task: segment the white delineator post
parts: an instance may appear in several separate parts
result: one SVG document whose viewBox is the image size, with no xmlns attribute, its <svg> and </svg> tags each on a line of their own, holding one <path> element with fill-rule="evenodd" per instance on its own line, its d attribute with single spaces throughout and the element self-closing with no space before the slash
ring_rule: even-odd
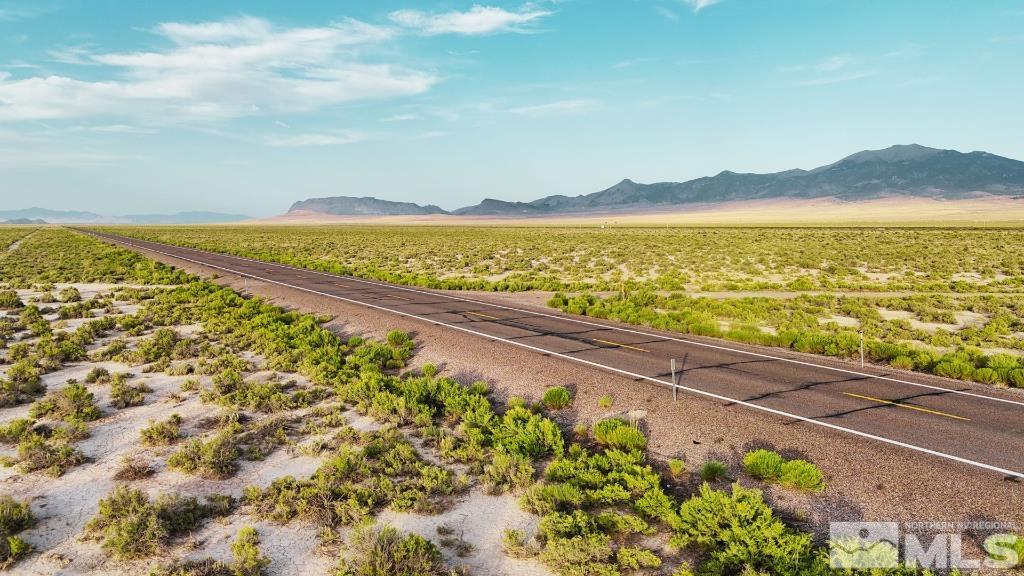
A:
<svg viewBox="0 0 1024 576">
<path fill-rule="evenodd" d="M 673 357 L 670 362 L 671 372 L 672 389 L 673 395 L 673 401 L 676 401 L 677 397 L 677 390 L 676 367 L 676 361 Z"/>
<path fill-rule="evenodd" d="M 865 361 L 864 338 L 864 334 L 862 330 L 860 333 L 860 350 L 861 368 L 863 369 L 865 366 Z"/>
</svg>

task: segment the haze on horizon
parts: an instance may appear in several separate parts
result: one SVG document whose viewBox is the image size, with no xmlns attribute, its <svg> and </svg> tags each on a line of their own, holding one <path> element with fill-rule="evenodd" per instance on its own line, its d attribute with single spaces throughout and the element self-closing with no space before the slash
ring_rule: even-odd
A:
<svg viewBox="0 0 1024 576">
<path fill-rule="evenodd" d="M 1023 158 L 1020 64 L 1024 59 L 1024 6 L 1008 1 L 919 4 L 908 2 L 701 0 L 482 2 L 321 2 L 287 6 L 276 2 L 178 4 L 72 0 L 0 1 L 0 210 L 34 206 L 115 214 L 206 210 L 264 215 L 282 213 L 294 200 L 348 194 L 456 208 L 490 197 L 513 200 L 595 192 L 626 177 L 639 182 L 682 181 L 723 171 L 764 172 L 823 165 L 860 150 L 910 143 Z"/>
</svg>

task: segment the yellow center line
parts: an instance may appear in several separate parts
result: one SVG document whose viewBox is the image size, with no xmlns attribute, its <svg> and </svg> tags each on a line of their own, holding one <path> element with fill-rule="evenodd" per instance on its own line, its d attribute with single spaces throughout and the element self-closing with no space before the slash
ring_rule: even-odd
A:
<svg viewBox="0 0 1024 576">
<path fill-rule="evenodd" d="M 411 301 L 411 299 L 406 297 L 389 294 L 385 295 L 385 298 L 391 298 L 404 300 L 409 301 Z"/>
<path fill-rule="evenodd" d="M 901 402 L 886 400 L 864 395 L 846 392 L 842 393 L 848 396 L 903 408 L 951 418 L 964 421 L 971 421 L 968 418 L 947 413 Z"/>
<path fill-rule="evenodd" d="M 634 346 L 626 344 L 605 340 L 599 339 L 591 339 L 592 341 L 610 345 L 618 347 L 626 348 L 643 352 L 648 352 L 648 350 Z"/>
<path fill-rule="evenodd" d="M 497 317 L 481 313 L 469 311 L 466 311 L 465 314 L 468 314 L 493 320 L 499 320 L 499 318 Z"/>
</svg>

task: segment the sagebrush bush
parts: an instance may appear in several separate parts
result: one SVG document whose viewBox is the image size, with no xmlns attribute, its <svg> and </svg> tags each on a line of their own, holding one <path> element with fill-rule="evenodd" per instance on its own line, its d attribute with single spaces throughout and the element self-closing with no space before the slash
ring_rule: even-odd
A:
<svg viewBox="0 0 1024 576">
<path fill-rule="evenodd" d="M 239 532 L 231 547 L 234 561 L 231 568 L 235 576 L 260 576 L 271 563 L 270 558 L 263 556 L 259 547 L 260 539 L 257 531 L 250 526 L 245 526 Z"/>
<path fill-rule="evenodd" d="M 140 458 L 126 455 L 122 459 L 118 469 L 112 477 L 116 480 L 131 481 L 149 477 L 155 473 L 155 470 L 151 468 L 149 464 Z"/>
<path fill-rule="evenodd" d="M 416 534 L 401 535 L 395 528 L 389 526 L 381 527 L 364 526 L 354 530 L 349 538 L 347 546 L 349 554 L 338 567 L 336 574 L 349 576 L 446 576 L 450 573 L 444 568 L 440 551 L 431 542 Z"/>
<path fill-rule="evenodd" d="M 148 426 L 140 431 L 143 444 L 152 446 L 169 445 L 176 443 L 181 437 L 180 430 L 180 426 L 183 420 L 181 416 L 175 413 L 171 415 L 168 419 L 161 422 L 150 421 Z"/>
<path fill-rule="evenodd" d="M 533 481 L 534 469 L 529 458 L 523 455 L 511 453 L 504 450 L 496 450 L 493 455 L 490 462 L 484 466 L 482 477 L 483 482 L 490 492 L 495 493 L 524 489 Z"/>
<path fill-rule="evenodd" d="M 27 501 L 19 501 L 6 494 L 0 496 L 0 536 L 8 536 L 16 534 L 32 526 L 35 521 Z"/>
<path fill-rule="evenodd" d="M 811 492 L 819 492 L 825 489 L 824 477 L 820 469 L 812 463 L 802 460 L 797 459 L 787 461 L 782 464 L 779 473 L 778 481 L 781 485 Z"/>
<path fill-rule="evenodd" d="M 297 517 L 325 527 L 358 524 L 380 508 L 387 507 L 397 511 L 411 510 L 423 513 L 436 511 L 440 499 L 457 491 L 456 483 L 450 471 L 423 462 L 412 445 L 394 428 L 360 434 L 351 429 L 338 433 L 348 438 L 354 436 L 360 448 L 345 446 L 332 454 L 312 477 L 300 480 L 290 476 L 277 479 L 264 489 L 249 486 L 244 493 L 245 501 L 257 515 L 281 522 L 286 522 Z"/>
<path fill-rule="evenodd" d="M 22 308 L 24 305 L 20 298 L 15 290 L 5 289 L 0 291 L 0 309 L 13 309 Z"/>
<path fill-rule="evenodd" d="M 81 295 L 78 289 L 72 286 L 68 286 L 60 290 L 58 294 L 58 298 L 60 302 L 65 303 L 77 302 L 81 300 Z"/>
<path fill-rule="evenodd" d="M 35 424 L 35 420 L 28 418 L 18 418 L 0 426 L 0 442 L 11 444 L 17 444 L 31 432 Z"/>
<path fill-rule="evenodd" d="M 764 502 L 760 491 L 744 488 L 738 484 L 733 485 L 731 493 L 711 489 L 708 484 L 702 484 L 697 495 L 680 505 L 679 523 L 672 543 L 679 546 L 695 546 L 708 557 L 700 568 L 703 574 L 738 574 L 745 569 L 770 574 L 802 574 L 813 556 L 810 535 L 795 532 L 784 525 Z"/>
<path fill-rule="evenodd" d="M 131 559 L 151 556 L 172 539 L 195 530 L 203 519 L 211 515 L 211 511 L 194 497 L 186 497 L 176 494 L 162 494 L 153 501 L 142 491 L 124 486 L 117 486 L 104 498 L 99 501 L 98 512 L 86 525 L 85 531 L 88 536 L 99 539 L 104 549 L 121 559 Z"/>
<path fill-rule="evenodd" d="M 514 558 L 525 558 L 530 557 L 536 554 L 536 550 L 531 549 L 526 542 L 526 535 L 522 530 L 509 529 L 505 529 L 502 534 L 502 546 L 506 554 Z"/>
<path fill-rule="evenodd" d="M 686 464 L 682 459 L 674 458 L 668 461 L 668 468 L 670 473 L 674 478 L 678 478 L 682 476 L 686 471 Z"/>
<path fill-rule="evenodd" d="M 70 381 L 63 389 L 48 395 L 31 406 L 29 415 L 33 418 L 48 416 L 63 420 L 91 421 L 98 419 L 101 415 L 100 409 L 95 405 L 95 397 L 85 386 L 76 382 Z"/>
<path fill-rule="evenodd" d="M 559 410 L 568 407 L 572 401 L 570 392 L 565 387 L 557 386 L 548 389 L 543 395 L 542 402 L 545 407 L 551 410 Z"/>
<path fill-rule="evenodd" d="M 727 468 L 725 464 L 718 460 L 708 460 L 700 469 L 699 474 L 702 480 L 709 482 L 714 482 L 720 480 L 726 476 L 727 472 Z"/>
<path fill-rule="evenodd" d="M 762 480 L 774 480 L 778 478 L 780 474 L 783 461 L 782 456 L 775 452 L 763 449 L 758 449 L 745 454 L 743 461 L 744 467 L 749 475 L 757 479 Z"/>
<path fill-rule="evenodd" d="M 18 536 L 12 535 L 10 536 L 0 536 L 0 570 L 6 570 L 21 559 L 30 554 L 33 550 L 33 546 Z"/>
<path fill-rule="evenodd" d="M 238 458 L 242 455 L 233 434 L 229 431 L 225 430 L 214 435 L 209 441 L 205 442 L 198 438 L 191 440 L 170 456 L 167 462 L 169 467 L 200 476 L 215 479 L 223 479 L 233 476 L 239 467 Z"/>
<path fill-rule="evenodd" d="M 656 568 L 661 566 L 662 562 L 660 558 L 650 550 L 634 547 L 620 547 L 616 552 L 616 562 L 622 568 L 626 570 L 637 570 L 647 568 Z"/>
<path fill-rule="evenodd" d="M 129 384 L 123 379 L 116 379 L 111 383 L 110 394 L 110 406 L 119 409 L 142 405 L 144 401 L 146 393 L 152 392 L 152 389 L 144 383 L 140 383 L 135 385 Z"/>
<path fill-rule="evenodd" d="M 110 381 L 110 373 L 106 368 L 97 366 L 89 370 L 85 378 L 85 383 L 106 383 Z"/>
<path fill-rule="evenodd" d="M 621 420 L 613 418 L 595 422 L 593 429 L 594 438 L 601 445 L 625 451 L 642 451 L 646 448 L 647 442 L 646 438 L 639 429 Z"/>
<path fill-rule="evenodd" d="M 68 469 L 84 462 L 86 458 L 82 452 L 69 444 L 66 440 L 52 438 L 48 439 L 39 434 L 29 433 L 18 443 L 17 462 L 18 468 L 25 472 L 43 471 L 48 475 L 56 477 L 61 476 Z"/>
</svg>

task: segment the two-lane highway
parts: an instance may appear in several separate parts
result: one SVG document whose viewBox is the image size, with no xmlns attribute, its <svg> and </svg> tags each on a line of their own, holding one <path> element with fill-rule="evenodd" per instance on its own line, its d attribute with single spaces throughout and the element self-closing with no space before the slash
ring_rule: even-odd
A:
<svg viewBox="0 0 1024 576">
<path fill-rule="evenodd" d="M 99 233 L 90 233 L 126 247 L 145 250 L 222 271 L 436 324 L 482 337 L 491 345 L 514 345 L 568 361 L 614 372 L 638 382 L 671 388 L 670 359 L 676 359 L 680 375 L 678 392 L 695 394 L 801 422 L 951 460 L 1011 477 L 1024 478 L 1024 395 L 963 382 L 896 376 L 877 368 L 855 370 L 808 360 L 786 352 L 691 338 L 589 319 L 495 304 L 463 296 L 326 273 L 228 255 Z"/>
</svg>

